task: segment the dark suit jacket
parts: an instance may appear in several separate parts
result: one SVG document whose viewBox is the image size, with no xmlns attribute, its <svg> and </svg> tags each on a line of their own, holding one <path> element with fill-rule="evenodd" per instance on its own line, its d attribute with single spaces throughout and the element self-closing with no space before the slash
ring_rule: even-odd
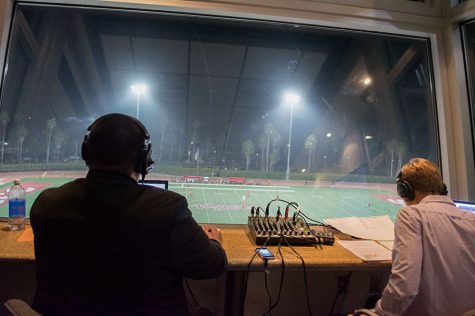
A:
<svg viewBox="0 0 475 316">
<path fill-rule="evenodd" d="M 45 315 L 187 315 L 187 306 L 181 278 L 201 279 L 217 277 L 226 267 L 226 253 L 217 241 L 210 240 L 193 218 L 184 197 L 173 192 L 148 186 L 140 186 L 130 177 L 116 173 L 92 170 L 85 178 L 75 180 L 60 187 L 48 189 L 41 193 L 32 206 L 30 217 L 35 237 L 35 251 L 37 270 L 37 290 L 33 304 L 34 309 Z"/>
</svg>

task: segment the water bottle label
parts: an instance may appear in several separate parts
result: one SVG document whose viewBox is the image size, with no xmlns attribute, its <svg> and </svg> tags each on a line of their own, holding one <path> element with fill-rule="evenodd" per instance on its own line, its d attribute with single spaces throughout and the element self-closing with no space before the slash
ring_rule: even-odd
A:
<svg viewBox="0 0 475 316">
<path fill-rule="evenodd" d="M 25 200 L 10 200 L 9 203 L 9 217 L 12 218 L 21 218 L 25 217 L 26 205 Z"/>
</svg>

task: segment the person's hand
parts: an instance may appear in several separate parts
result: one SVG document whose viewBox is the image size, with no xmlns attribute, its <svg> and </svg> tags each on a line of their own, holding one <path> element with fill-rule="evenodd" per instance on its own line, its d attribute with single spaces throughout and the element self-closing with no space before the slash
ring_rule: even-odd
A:
<svg viewBox="0 0 475 316">
<path fill-rule="evenodd" d="M 207 224 L 206 223 L 203 227 L 204 230 L 207 235 L 208 235 L 209 239 L 213 239 L 217 241 L 221 244 L 222 242 L 222 235 L 220 231 L 216 228 Z"/>
</svg>

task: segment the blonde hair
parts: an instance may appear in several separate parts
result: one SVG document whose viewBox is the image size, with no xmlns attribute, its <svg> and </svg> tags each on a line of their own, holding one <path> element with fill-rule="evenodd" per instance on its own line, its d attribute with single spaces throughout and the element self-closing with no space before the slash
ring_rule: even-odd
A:
<svg viewBox="0 0 475 316">
<path fill-rule="evenodd" d="M 439 170 L 437 166 L 433 163 L 425 159 L 421 158 L 414 158 L 409 161 L 401 170 L 401 178 L 409 182 L 413 190 L 415 190 L 426 193 L 439 194 L 444 191 L 444 186 L 442 178 Z"/>
</svg>

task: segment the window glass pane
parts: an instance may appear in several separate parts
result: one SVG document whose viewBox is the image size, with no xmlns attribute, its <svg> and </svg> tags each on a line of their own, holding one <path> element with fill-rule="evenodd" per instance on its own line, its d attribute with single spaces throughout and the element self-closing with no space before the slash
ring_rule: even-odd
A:
<svg viewBox="0 0 475 316">
<path fill-rule="evenodd" d="M 101 115 L 117 112 L 137 117 L 146 125 L 152 137 L 155 167 L 147 179 L 169 179 L 170 189 L 187 196 L 194 217 L 200 222 L 245 224 L 251 206 L 263 206 L 278 196 L 283 200 L 297 202 L 305 214 L 314 219 L 353 216 L 388 215 L 393 219 L 402 202 L 395 193 L 395 177 L 398 170 L 412 157 L 424 157 L 439 165 L 437 131 L 429 43 L 427 39 L 280 23 L 160 13 L 21 4 L 16 6 L 9 46 L 1 99 L 3 138 L 1 167 L 3 188 L 10 186 L 13 178 L 20 177 L 30 190 L 29 207 L 39 191 L 85 175 L 87 168 L 81 158 L 81 144 L 88 126 Z M 144 93 L 133 93 L 131 86 L 140 84 L 146 87 Z M 0 208 L 0 216 L 8 216 L 5 195 Z"/>
<path fill-rule="evenodd" d="M 472 140 L 475 148 L 475 141 L 474 137 L 475 133 L 475 128 L 474 124 L 475 116 L 475 19 L 462 25 L 462 30 L 464 45 L 464 52 L 466 64 L 466 70 L 468 86 L 468 90 L 470 107 L 471 118 L 472 132 Z"/>
</svg>

